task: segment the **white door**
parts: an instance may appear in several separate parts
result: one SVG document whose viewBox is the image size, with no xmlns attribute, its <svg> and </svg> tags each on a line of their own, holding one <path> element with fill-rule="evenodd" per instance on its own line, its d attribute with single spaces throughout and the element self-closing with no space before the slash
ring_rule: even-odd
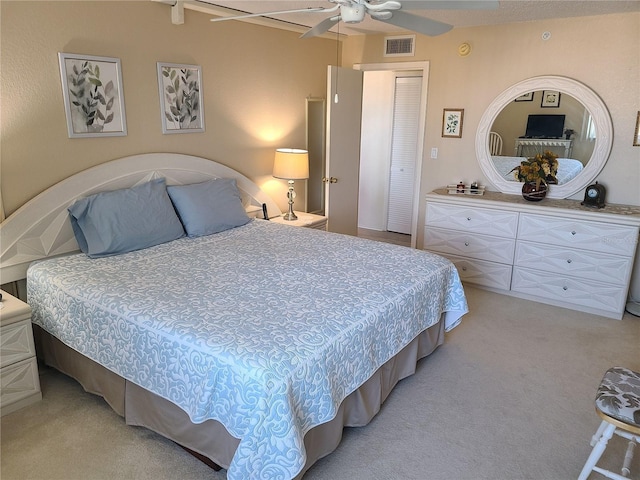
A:
<svg viewBox="0 0 640 480">
<path fill-rule="evenodd" d="M 422 83 L 422 77 L 400 77 L 395 79 L 395 95 L 393 117 L 393 125 L 391 139 L 391 157 L 386 231 L 411 235 L 414 198 L 415 168 L 418 146 L 420 119 L 420 103 Z"/>
<path fill-rule="evenodd" d="M 329 66 L 327 84 L 327 135 L 325 189 L 325 212 L 328 218 L 328 231 L 357 236 L 359 173 L 359 161 L 361 120 L 363 71 Z"/>
<path fill-rule="evenodd" d="M 358 217 L 358 227 L 370 230 L 383 231 L 387 230 L 387 211 L 389 199 L 388 194 L 390 177 L 391 135 L 393 128 L 394 94 L 395 88 L 395 71 L 364 71 L 361 133 Z"/>
<path fill-rule="evenodd" d="M 378 71 L 394 71 L 398 77 L 414 77 L 421 78 L 420 96 L 416 103 L 418 110 L 418 121 L 416 149 L 415 153 L 411 186 L 404 191 L 414 199 L 413 204 L 408 209 L 405 205 L 402 211 L 411 212 L 411 246 L 416 249 L 418 234 L 418 218 L 420 207 L 419 195 L 421 186 L 422 164 L 424 154 L 425 132 L 429 66 L 429 62 L 396 62 L 394 63 L 370 64 L 357 65 L 353 67 L 365 71 L 365 76 Z M 365 187 L 369 190 L 375 190 L 367 192 L 369 198 L 376 199 L 376 206 L 384 199 L 383 203 L 387 208 L 378 208 L 373 212 L 369 211 L 366 218 L 370 225 L 362 225 L 363 228 L 370 228 L 376 230 L 384 230 L 388 229 L 387 220 L 388 202 L 390 183 L 390 154 L 386 147 L 378 150 L 387 150 L 387 166 L 386 173 L 387 181 L 385 185 L 381 186 L 379 181 L 382 173 Z M 363 154 L 361 160 L 365 164 L 371 159 L 371 155 Z M 363 130 L 362 134 L 363 142 L 369 142 L 370 136 Z M 385 115 L 392 116 L 393 108 L 393 102 L 389 102 L 392 104 L 387 113 L 377 115 Z M 370 167 L 362 165 L 371 171 L 378 170 L 379 166 Z M 372 201 L 359 206 L 366 210 Z M 361 184 L 370 180 L 361 177 Z M 384 88 L 383 95 L 387 95 L 388 88 Z M 393 97 L 393 87 L 389 87 Z M 369 101 L 368 97 L 363 104 Z M 391 85 L 395 84 L 392 80 Z M 387 135 L 391 136 L 389 131 Z M 375 141 L 380 144 L 379 140 Z"/>
</svg>

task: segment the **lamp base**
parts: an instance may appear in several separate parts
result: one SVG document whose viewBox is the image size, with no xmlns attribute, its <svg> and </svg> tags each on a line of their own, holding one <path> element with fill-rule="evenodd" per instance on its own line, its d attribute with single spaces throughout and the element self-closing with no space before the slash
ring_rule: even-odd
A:
<svg viewBox="0 0 640 480">
<path fill-rule="evenodd" d="M 294 189 L 294 183 L 293 179 L 288 181 L 289 189 L 287 194 L 288 200 L 288 212 L 283 215 L 284 220 L 292 221 L 298 218 L 293 211 L 294 199 L 296 195 Z"/>
</svg>

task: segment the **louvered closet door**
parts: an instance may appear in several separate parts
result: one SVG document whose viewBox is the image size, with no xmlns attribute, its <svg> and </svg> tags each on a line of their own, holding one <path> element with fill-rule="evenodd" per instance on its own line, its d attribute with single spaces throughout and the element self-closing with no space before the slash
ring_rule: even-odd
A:
<svg viewBox="0 0 640 480">
<path fill-rule="evenodd" d="M 415 167 L 417 148 L 422 77 L 407 77 L 405 78 L 396 78 L 391 156 L 389 200 L 387 222 L 387 230 L 405 234 L 411 234 Z"/>
</svg>

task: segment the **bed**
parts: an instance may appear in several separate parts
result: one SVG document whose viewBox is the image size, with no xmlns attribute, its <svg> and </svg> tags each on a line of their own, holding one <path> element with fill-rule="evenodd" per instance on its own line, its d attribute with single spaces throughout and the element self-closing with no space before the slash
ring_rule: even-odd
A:
<svg viewBox="0 0 640 480">
<path fill-rule="evenodd" d="M 371 420 L 398 381 L 414 372 L 419 359 L 431 354 L 444 340 L 444 332 L 455 327 L 468 308 L 456 269 L 447 259 L 427 252 L 317 230 L 280 225 L 256 217 L 265 203 L 270 214 L 280 213 L 277 205 L 246 177 L 210 160 L 175 154 L 148 154 L 116 160 L 71 177 L 32 200 L 1 224 L 3 282 L 25 276 L 42 358 L 45 362 L 77 379 L 86 390 L 100 395 L 130 424 L 147 427 L 226 469 L 228 479 L 265 478 L 299 478 L 318 459 L 336 449 L 344 426 L 364 426 Z M 184 220 L 183 206 L 170 197 L 187 234 L 142 248 L 104 255 L 80 252 L 74 215 L 73 206 L 108 192 L 161 183 L 170 191 L 191 191 L 192 186 L 220 179 L 233 179 L 246 222 L 208 234 L 191 235 L 193 224 Z"/>
<path fill-rule="evenodd" d="M 558 171 L 556 176 L 559 184 L 563 184 L 568 182 L 577 176 L 583 169 L 583 165 L 579 160 L 567 158 L 558 158 Z M 517 182 L 518 181 L 511 172 L 516 167 L 520 165 L 522 161 L 528 159 L 524 157 L 496 156 L 491 156 L 495 167 L 498 172 L 504 179 Z"/>
</svg>

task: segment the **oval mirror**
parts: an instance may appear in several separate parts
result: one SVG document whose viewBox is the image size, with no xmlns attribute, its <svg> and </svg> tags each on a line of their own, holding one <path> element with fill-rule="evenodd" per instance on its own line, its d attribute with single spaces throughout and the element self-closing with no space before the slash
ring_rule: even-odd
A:
<svg viewBox="0 0 640 480">
<path fill-rule="evenodd" d="M 556 76 L 540 76 L 521 81 L 501 93 L 489 106 L 481 118 L 476 135 L 475 148 L 480 167 L 490 183 L 502 193 L 520 194 L 523 186 L 510 171 L 523 160 L 547 149 L 559 156 L 558 183 L 550 186 L 546 197 L 555 198 L 567 198 L 582 190 L 594 180 L 603 168 L 611 151 L 613 130 L 610 115 L 601 99 L 585 85 L 572 79 Z"/>
</svg>

